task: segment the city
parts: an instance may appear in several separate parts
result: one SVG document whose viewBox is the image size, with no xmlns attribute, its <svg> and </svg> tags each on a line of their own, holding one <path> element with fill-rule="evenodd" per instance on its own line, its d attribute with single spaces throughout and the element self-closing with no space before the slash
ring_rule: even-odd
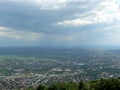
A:
<svg viewBox="0 0 120 90">
<path fill-rule="evenodd" d="M 46 85 L 50 85 L 51 83 L 62 82 L 68 82 L 72 81 L 75 82 L 79 82 L 80 80 L 87 81 L 92 80 L 96 80 L 102 78 L 111 78 L 120 77 L 120 50 L 101 50 L 81 49 L 53 49 L 53 47 L 51 52 L 51 50 L 49 51 L 46 49 L 40 49 L 36 51 L 36 52 L 33 56 L 32 52 L 26 55 L 21 55 L 23 52 L 17 54 L 20 54 L 15 56 L 11 55 L 1 55 L 0 58 L 0 88 L 2 89 L 4 88 L 13 90 L 14 89 L 26 88 L 31 87 L 36 87 L 40 84 Z M 35 56 L 36 53 L 39 55 Z"/>
</svg>

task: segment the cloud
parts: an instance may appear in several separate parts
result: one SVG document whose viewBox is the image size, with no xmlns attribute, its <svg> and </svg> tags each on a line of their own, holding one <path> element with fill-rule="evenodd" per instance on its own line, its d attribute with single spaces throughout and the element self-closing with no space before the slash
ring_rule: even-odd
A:
<svg viewBox="0 0 120 90">
<path fill-rule="evenodd" d="M 52 9 L 57 10 L 55 9 L 60 9 L 66 6 L 66 4 L 67 0 L 58 0 L 60 1 L 53 0 L 47 1 L 49 0 L 33 0 L 33 1 L 36 5 L 40 6 L 41 9 Z"/>
<path fill-rule="evenodd" d="M 75 26 L 82 26 L 91 24 L 102 23 L 112 23 L 116 21 L 118 21 L 119 23 L 120 19 L 120 7 L 119 9 L 120 2 L 117 2 L 117 0 L 107 0 L 102 2 L 100 3 L 99 3 L 97 7 L 92 7 L 94 8 L 89 11 L 79 15 L 78 13 L 77 15 L 78 17 L 74 19 L 66 20 L 58 22 L 58 25 L 65 26 L 72 26 L 70 25 Z"/>
<path fill-rule="evenodd" d="M 68 4 L 75 3 L 88 2 L 88 0 L 29 0 L 29 2 L 33 2 L 34 3 L 38 6 L 41 8 L 39 9 L 48 10 L 55 10 L 64 9 L 68 7 L 70 5 Z"/>
<path fill-rule="evenodd" d="M 58 2 L 57 0 L 4 0 L 8 2 L 15 2 L 15 3 L 26 3 L 26 4 L 32 4 L 33 5 L 33 4 L 39 7 L 39 8 L 43 10 L 48 10 L 51 9 L 52 10 L 53 9 L 54 10 L 60 9 L 66 6 L 66 3 L 69 2 L 68 0 L 59 0 Z M 77 0 L 74 1 L 77 1 Z M 71 0 L 70 0 L 71 1 Z"/>
<path fill-rule="evenodd" d="M 0 3 L 0 39 L 4 42 L 6 41 L 1 39 L 7 39 L 6 43 L 8 41 L 14 40 L 14 44 L 19 41 L 19 42 L 23 43 L 32 42 L 32 43 L 36 42 L 36 44 L 44 44 L 48 45 L 53 44 L 74 44 L 79 45 L 84 44 L 88 45 L 93 44 L 105 44 L 105 42 L 111 44 L 115 43 L 108 40 L 110 39 L 114 41 L 115 38 L 117 43 L 119 39 L 120 23 L 120 1 L 118 0 L 91 0 L 93 1 L 87 0 L 36 0 L 1 0 Z M 112 33 L 111 35 L 109 34 Z"/>
<path fill-rule="evenodd" d="M 58 0 L 60 1 L 56 0 L 5 0 L 5 2 L 9 2 L 22 3 L 30 4 L 34 6 L 35 5 L 39 7 L 39 9 L 46 10 L 59 10 L 64 9 L 70 7 L 74 7 L 72 6 L 77 7 L 75 6 L 79 7 L 83 7 L 83 8 L 87 6 L 82 4 L 90 2 L 87 0 Z M 95 2 L 95 0 L 92 0 L 92 2 Z M 77 6 L 74 5 L 75 3 L 76 5 Z M 4 2 L 3 0 L 2 2 Z"/>
<path fill-rule="evenodd" d="M 33 42 L 33 43 L 37 41 L 38 42 L 40 42 L 45 43 L 50 41 L 51 43 L 52 41 L 52 44 L 56 43 L 56 42 L 60 44 L 60 43 L 64 43 L 66 42 L 70 43 L 71 42 L 76 42 L 78 37 L 81 35 L 82 40 L 84 38 L 86 33 L 85 32 L 81 32 L 77 33 L 79 32 L 72 34 L 74 33 L 70 34 L 65 34 L 67 35 L 62 34 L 64 35 L 60 34 L 55 35 L 53 34 L 49 34 L 32 32 L 17 30 L 15 29 L 2 26 L 0 26 L 0 39 L 3 38 L 5 38 L 11 40 L 17 40 L 17 42 L 21 41 L 19 42 L 24 41 L 29 42 Z"/>
<path fill-rule="evenodd" d="M 94 23 L 96 22 L 92 22 L 95 20 L 91 20 L 79 19 L 75 19 L 73 20 L 66 20 L 62 22 L 58 22 L 58 25 L 65 26 L 72 26 L 70 25 L 77 26 L 81 26 Z"/>
<path fill-rule="evenodd" d="M 1 26 L 0 27 L 0 37 L 9 38 L 9 39 L 12 38 L 10 39 L 22 40 L 26 40 L 30 41 L 41 40 L 44 36 L 45 35 L 41 33 L 29 32 L 25 32 L 17 30 L 14 29 Z"/>
</svg>

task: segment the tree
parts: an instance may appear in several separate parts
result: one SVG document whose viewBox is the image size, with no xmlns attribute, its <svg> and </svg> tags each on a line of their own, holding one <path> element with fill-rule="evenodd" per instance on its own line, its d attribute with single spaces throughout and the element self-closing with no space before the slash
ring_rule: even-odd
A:
<svg viewBox="0 0 120 90">
<path fill-rule="evenodd" d="M 79 83 L 79 90 L 88 90 L 88 89 L 84 82 L 81 80 Z"/>
<path fill-rule="evenodd" d="M 45 86 L 41 85 L 40 84 L 37 88 L 37 90 L 45 90 Z"/>
</svg>

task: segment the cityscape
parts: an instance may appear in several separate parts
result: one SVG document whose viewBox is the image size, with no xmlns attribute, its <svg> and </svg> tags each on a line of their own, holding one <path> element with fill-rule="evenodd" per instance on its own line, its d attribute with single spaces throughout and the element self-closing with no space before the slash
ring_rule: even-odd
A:
<svg viewBox="0 0 120 90">
<path fill-rule="evenodd" d="M 0 90 L 120 90 L 120 0 L 0 0 Z"/>
<path fill-rule="evenodd" d="M 26 51 L 17 52 L 13 52 L 13 54 L 15 53 L 17 54 L 13 56 L 13 55 L 6 53 L 9 55 L 0 55 L 0 86 L 1 90 L 5 89 L 9 89 L 9 90 L 32 87 L 36 87 L 40 84 L 46 85 L 50 85 L 51 83 L 62 82 L 68 82 L 72 81 L 75 82 L 79 82 L 80 80 L 87 81 L 92 80 L 96 80 L 102 78 L 106 78 L 104 79 L 111 78 L 115 78 L 120 77 L 120 50 L 108 50 L 100 49 L 102 50 L 92 49 L 58 49 L 54 48 L 48 49 L 43 49 L 39 48 L 35 50 L 34 51 L 34 55 L 33 52 L 32 52 L 25 54 Z"/>
</svg>

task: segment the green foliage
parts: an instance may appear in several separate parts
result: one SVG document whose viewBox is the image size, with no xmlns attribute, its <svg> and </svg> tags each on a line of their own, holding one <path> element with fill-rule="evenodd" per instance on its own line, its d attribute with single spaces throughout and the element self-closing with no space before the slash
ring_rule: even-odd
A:
<svg viewBox="0 0 120 90">
<path fill-rule="evenodd" d="M 78 84 L 73 82 L 68 82 L 70 83 L 59 83 L 51 85 L 46 89 L 48 90 L 78 90 Z"/>
<path fill-rule="evenodd" d="M 81 80 L 79 84 L 79 90 L 88 90 L 88 88 L 86 84 L 87 83 L 85 83 Z"/>
<path fill-rule="evenodd" d="M 39 85 L 37 89 L 35 90 L 120 90 L 120 78 L 113 78 L 115 79 L 111 78 L 113 79 L 102 79 L 93 81 L 85 82 L 81 81 L 78 83 L 72 82 L 64 83 L 66 82 L 60 83 L 53 84 L 47 87 L 43 86 L 44 85 Z"/>
<path fill-rule="evenodd" d="M 37 90 L 45 90 L 45 86 L 41 85 L 40 84 L 37 88 Z"/>
<path fill-rule="evenodd" d="M 120 90 L 120 79 L 102 79 L 94 83 L 94 90 Z"/>
</svg>

